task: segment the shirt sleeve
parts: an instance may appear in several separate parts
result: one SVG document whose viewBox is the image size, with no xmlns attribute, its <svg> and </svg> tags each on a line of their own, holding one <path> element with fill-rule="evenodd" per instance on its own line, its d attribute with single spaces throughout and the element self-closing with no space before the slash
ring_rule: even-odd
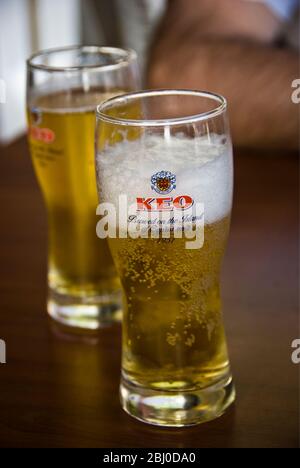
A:
<svg viewBox="0 0 300 468">
<path fill-rule="evenodd" d="M 292 18 L 295 11 L 299 5 L 299 0 L 264 0 L 264 3 L 279 17 L 284 20 L 288 20 Z"/>
</svg>

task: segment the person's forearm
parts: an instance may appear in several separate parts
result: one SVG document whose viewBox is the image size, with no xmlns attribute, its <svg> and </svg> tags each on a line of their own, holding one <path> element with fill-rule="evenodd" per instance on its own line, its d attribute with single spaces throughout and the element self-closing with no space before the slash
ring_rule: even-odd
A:
<svg viewBox="0 0 300 468">
<path fill-rule="evenodd" d="M 247 42 L 238 42 L 220 39 L 214 40 L 205 39 L 198 41 L 191 37 L 175 45 L 164 43 L 163 49 L 157 44 L 154 48 L 148 74 L 148 87 L 167 87 L 200 89 L 213 91 L 223 94 L 228 100 L 233 137 L 235 144 L 245 146 L 259 146 L 297 148 L 299 139 L 298 128 L 298 106 L 292 103 L 291 98 L 292 91 L 291 84 L 294 79 L 298 77 L 298 63 L 297 54 L 289 50 L 272 48 L 264 45 Z"/>
</svg>

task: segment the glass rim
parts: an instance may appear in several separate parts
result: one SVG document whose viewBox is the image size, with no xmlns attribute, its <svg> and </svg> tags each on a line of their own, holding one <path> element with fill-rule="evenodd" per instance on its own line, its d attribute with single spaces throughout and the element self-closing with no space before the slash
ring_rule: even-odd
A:
<svg viewBox="0 0 300 468">
<path fill-rule="evenodd" d="M 96 114 L 97 120 L 102 120 L 109 123 L 117 125 L 137 127 L 153 127 L 172 126 L 188 124 L 210 119 L 222 114 L 227 110 L 227 102 L 226 98 L 219 94 L 207 91 L 184 89 L 155 89 L 153 90 L 147 90 L 128 93 L 113 97 L 103 102 L 96 107 Z M 112 108 L 116 104 L 121 104 L 128 101 L 144 97 L 163 96 L 193 96 L 211 99 L 211 100 L 220 103 L 212 110 L 184 117 L 157 119 L 129 119 L 118 117 L 116 117 L 105 114 L 105 110 Z"/>
<path fill-rule="evenodd" d="M 127 48 L 122 48 L 107 46 L 85 45 L 74 45 L 70 46 L 50 48 L 39 51 L 33 54 L 26 60 L 27 66 L 36 69 L 51 72 L 65 72 L 67 71 L 72 72 L 84 70 L 91 70 L 96 69 L 106 71 L 117 69 L 127 65 L 137 59 L 137 54 L 133 49 Z M 118 54 L 124 59 L 117 63 L 102 65 L 85 65 L 63 66 L 53 66 L 40 63 L 33 63 L 38 57 L 49 56 L 56 53 L 68 52 L 77 50 L 87 51 L 91 53 L 106 54 Z"/>
</svg>

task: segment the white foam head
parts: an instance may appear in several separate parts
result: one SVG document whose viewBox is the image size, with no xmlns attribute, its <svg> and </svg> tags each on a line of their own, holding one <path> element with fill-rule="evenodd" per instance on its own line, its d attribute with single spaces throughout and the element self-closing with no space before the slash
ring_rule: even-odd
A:
<svg viewBox="0 0 300 468">
<path fill-rule="evenodd" d="M 153 135 L 144 133 L 140 139 L 131 141 L 125 140 L 111 146 L 106 146 L 96 157 L 98 190 L 101 202 L 112 202 L 117 208 L 119 194 L 127 194 L 129 204 L 135 203 L 137 197 L 161 197 L 151 187 L 151 177 L 159 171 L 169 171 L 176 176 L 176 188 L 169 194 L 165 196 L 175 197 L 181 195 L 188 195 L 192 197 L 195 203 L 204 203 L 205 223 L 213 223 L 225 217 L 230 212 L 232 203 L 233 176 L 231 142 L 222 142 L 222 137 L 215 135 L 210 135 L 210 141 L 205 137 L 190 138 L 183 135 L 165 137 L 161 135 Z"/>
</svg>

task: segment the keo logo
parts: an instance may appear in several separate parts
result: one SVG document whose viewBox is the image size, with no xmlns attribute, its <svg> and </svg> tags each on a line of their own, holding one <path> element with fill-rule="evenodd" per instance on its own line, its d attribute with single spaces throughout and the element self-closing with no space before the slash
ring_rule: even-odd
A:
<svg viewBox="0 0 300 468">
<path fill-rule="evenodd" d="M 192 206 L 194 202 L 193 198 L 187 195 L 182 195 L 175 198 L 171 197 L 167 197 L 151 198 L 153 197 L 145 198 L 139 197 L 136 199 L 137 205 L 137 211 L 149 211 L 169 212 L 175 210 L 187 210 Z M 151 178 L 151 189 L 155 191 L 160 194 L 167 194 L 176 188 L 176 176 L 169 171 L 161 171 L 154 174 Z"/>
<path fill-rule="evenodd" d="M 53 131 L 47 128 L 42 128 L 36 127 L 32 126 L 34 127 L 30 127 L 29 132 L 30 137 L 35 140 L 43 142 L 48 144 L 53 142 L 55 138 L 55 135 Z"/>
<path fill-rule="evenodd" d="M 171 197 L 157 198 L 140 198 L 140 197 L 136 199 L 137 205 L 137 211 L 173 211 L 174 209 L 179 210 L 185 210 L 190 209 L 194 202 L 193 198 L 187 195 L 180 195 L 175 198 Z"/>
<path fill-rule="evenodd" d="M 151 189 L 156 191 L 156 192 L 160 194 L 165 194 L 163 195 L 170 193 L 172 190 L 176 188 L 176 175 L 175 175 L 168 171 L 160 171 L 152 176 L 151 179 Z"/>
</svg>

